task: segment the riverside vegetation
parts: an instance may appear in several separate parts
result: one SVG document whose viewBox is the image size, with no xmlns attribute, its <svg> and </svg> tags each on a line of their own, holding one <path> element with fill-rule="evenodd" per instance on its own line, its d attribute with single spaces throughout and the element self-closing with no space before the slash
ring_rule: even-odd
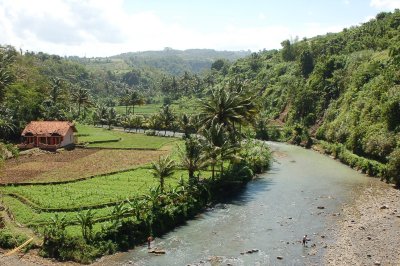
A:
<svg viewBox="0 0 400 266">
<path fill-rule="evenodd" d="M 81 142 L 96 144 L 115 152 L 117 148 L 128 149 L 162 149 L 167 145 L 177 147 L 167 149 L 169 155 L 155 154 L 153 162 L 111 173 L 104 169 L 104 174 L 82 178 L 75 172 L 76 178 L 67 178 L 60 183 L 58 178 L 38 183 L 34 181 L 6 184 L 0 190 L 2 194 L 2 202 L 11 221 L 5 222 L 6 228 L 2 232 L 4 248 L 19 245 L 26 237 L 15 238 L 18 233 L 19 225 L 32 229 L 32 235 L 37 239 L 36 244 L 43 240 L 40 250 L 41 255 L 62 260 L 71 260 L 87 263 L 99 256 L 130 248 L 145 241 L 149 235 L 159 235 L 190 218 L 224 195 L 232 193 L 251 180 L 254 175 L 268 169 L 271 159 L 271 155 L 267 146 L 246 138 L 238 131 L 237 126 L 246 124 L 257 109 L 251 95 L 217 90 L 202 103 L 201 127 L 193 134 L 195 126 L 192 120 L 186 121 L 187 130 L 183 142 L 178 139 L 115 131 L 80 125 Z M 86 159 L 82 158 L 72 163 L 82 170 L 78 165 Z"/>
<path fill-rule="evenodd" d="M 227 191 L 248 180 L 251 175 L 264 169 L 269 159 L 269 153 L 258 145 L 254 145 L 253 138 L 265 140 L 279 140 L 309 147 L 316 145 L 343 162 L 366 173 L 400 185 L 400 11 L 378 13 L 375 18 L 359 26 L 345 29 L 341 32 L 300 40 L 284 40 L 280 50 L 260 51 L 232 62 L 225 58 L 215 60 L 210 69 L 202 73 L 186 71 L 165 71 L 168 67 L 156 68 L 152 66 L 132 65 L 128 54 L 107 63 L 106 69 L 103 60 L 67 58 L 42 53 L 18 52 L 11 46 L 1 47 L 0 125 L 0 138 L 9 143 L 17 140 L 21 130 L 28 121 L 39 119 L 67 119 L 108 128 L 119 126 L 125 130 L 145 132 L 147 139 L 136 143 L 149 145 L 154 135 L 167 135 L 167 131 L 184 133 L 184 147 L 172 149 L 170 157 L 131 170 L 134 176 L 141 171 L 148 174 L 146 194 L 139 188 L 122 190 L 115 200 L 121 202 L 114 206 L 106 205 L 104 199 L 91 202 L 103 205 L 95 210 L 82 210 L 76 218 L 76 211 L 65 211 L 66 218 L 57 214 L 40 233 L 46 235 L 42 254 L 61 258 L 88 261 L 100 254 L 126 248 L 137 241 L 142 241 L 145 234 L 162 232 L 202 209 L 215 191 L 223 190 Z M 15 209 L 25 210 L 29 208 L 43 214 L 50 205 L 43 206 L 35 188 L 19 197 L 9 196 L 23 186 L 3 188 L 10 194 L 3 197 L 4 205 L 16 205 Z M 128 133 L 103 130 L 97 141 L 111 140 L 115 142 L 96 143 L 83 133 L 81 138 L 90 142 L 87 146 L 118 149 L 126 147 L 142 148 L 123 136 Z M 68 191 L 76 191 L 75 184 L 47 188 L 71 197 Z M 143 213 L 136 214 L 131 202 L 143 204 Z M 126 171 L 115 178 L 131 182 Z M 152 188 L 151 180 L 161 180 L 160 188 Z M 167 142 L 154 140 L 156 150 Z M 124 237 L 127 231 L 145 233 Z M 13 149 L 11 144 L 2 145 L 2 151 Z M 179 167 L 169 179 L 171 166 Z M 10 239 L 10 232 L 4 232 L 2 239 Z M 97 177 L 79 182 L 96 182 Z M 93 192 L 93 199 L 103 197 Z M 76 244 L 79 250 L 68 249 Z M 50 243 L 59 249 L 50 249 Z M 80 250 L 89 255 L 84 258 Z"/>
</svg>

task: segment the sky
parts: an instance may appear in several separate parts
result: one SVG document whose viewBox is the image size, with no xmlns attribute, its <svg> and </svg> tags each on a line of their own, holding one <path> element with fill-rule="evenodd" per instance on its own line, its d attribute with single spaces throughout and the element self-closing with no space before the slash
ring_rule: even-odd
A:
<svg viewBox="0 0 400 266">
<path fill-rule="evenodd" d="M 219 50 L 250 50 L 255 52 L 265 49 L 280 49 L 282 40 L 315 36 L 332 32 L 338 32 L 345 28 L 359 25 L 372 19 L 380 12 L 393 10 L 400 7 L 400 0 L 223 0 L 48 0 L 0 0 L 0 45 L 11 45 L 23 51 L 45 52 L 62 56 L 105 57 L 127 52 L 154 50 L 161 50 L 167 47 L 180 50 L 196 48 L 205 48 Z"/>
</svg>

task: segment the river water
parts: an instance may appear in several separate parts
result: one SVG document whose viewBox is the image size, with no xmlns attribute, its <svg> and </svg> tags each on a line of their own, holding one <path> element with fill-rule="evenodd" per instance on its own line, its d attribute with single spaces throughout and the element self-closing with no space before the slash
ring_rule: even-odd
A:
<svg viewBox="0 0 400 266">
<path fill-rule="evenodd" d="M 113 258 L 111 263 L 115 265 L 233 265 L 320 265 L 323 254 L 323 245 L 329 245 L 330 238 L 328 233 L 340 214 L 342 204 L 350 202 L 356 190 L 367 184 L 368 178 L 340 163 L 316 152 L 293 146 L 280 143 L 268 143 L 276 155 L 271 170 L 249 183 L 243 191 L 233 198 L 229 199 L 200 215 L 195 219 L 167 234 L 160 238 L 156 238 L 152 246 L 166 250 L 166 255 L 159 255 L 149 254 L 146 245 L 138 247 L 131 251 Z M 304 248 L 300 242 L 304 234 L 308 235 L 311 241 Z M 259 251 L 249 254 L 245 252 L 256 248 Z"/>
</svg>

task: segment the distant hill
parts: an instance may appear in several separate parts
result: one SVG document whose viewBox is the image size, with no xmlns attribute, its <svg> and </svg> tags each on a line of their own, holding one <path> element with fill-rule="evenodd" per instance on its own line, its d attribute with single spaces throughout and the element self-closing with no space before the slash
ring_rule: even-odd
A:
<svg viewBox="0 0 400 266">
<path fill-rule="evenodd" d="M 210 69 L 212 63 L 218 59 L 225 59 L 230 61 L 234 61 L 249 55 L 252 51 L 218 51 L 211 49 L 199 49 L 177 50 L 170 48 L 165 48 L 164 50 L 160 51 L 130 52 L 114 56 L 104 60 L 112 61 L 116 62 L 117 61 L 126 63 L 128 66 L 138 68 L 156 68 L 172 75 L 181 75 L 186 71 L 194 73 L 200 73 L 206 70 Z M 98 62 L 102 62 L 102 60 L 98 60 Z"/>
</svg>

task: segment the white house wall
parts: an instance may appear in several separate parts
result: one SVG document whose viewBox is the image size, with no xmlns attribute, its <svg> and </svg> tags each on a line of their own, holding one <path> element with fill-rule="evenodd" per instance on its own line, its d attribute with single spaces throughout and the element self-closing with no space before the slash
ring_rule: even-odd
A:
<svg viewBox="0 0 400 266">
<path fill-rule="evenodd" d="M 74 133 L 71 127 L 67 132 L 63 139 L 62 143 L 61 141 L 61 147 L 66 146 L 74 143 L 74 138 L 73 133 Z"/>
</svg>

